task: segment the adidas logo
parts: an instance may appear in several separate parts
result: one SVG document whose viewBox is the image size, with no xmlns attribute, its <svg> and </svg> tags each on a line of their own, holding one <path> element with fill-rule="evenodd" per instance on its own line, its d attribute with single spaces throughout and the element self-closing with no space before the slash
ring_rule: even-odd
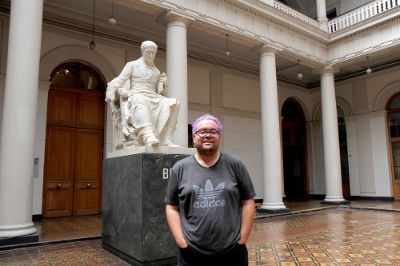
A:
<svg viewBox="0 0 400 266">
<path fill-rule="evenodd" d="M 223 182 L 219 184 L 214 188 L 213 184 L 212 183 L 208 178 L 205 184 L 204 189 L 196 185 L 193 185 L 193 189 L 195 193 L 195 198 L 194 207 L 197 208 L 206 208 L 221 207 L 225 206 L 225 200 L 223 199 L 217 199 L 222 193 L 225 187 L 225 183 Z"/>
</svg>

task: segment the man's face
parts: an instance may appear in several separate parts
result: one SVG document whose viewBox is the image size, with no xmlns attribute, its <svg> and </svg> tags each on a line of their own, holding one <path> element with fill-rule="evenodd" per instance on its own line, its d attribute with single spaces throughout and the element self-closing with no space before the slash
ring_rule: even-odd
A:
<svg viewBox="0 0 400 266">
<path fill-rule="evenodd" d="M 149 64 L 153 64 L 154 62 L 155 57 L 157 52 L 157 50 L 153 48 L 146 48 L 143 52 L 142 56 L 145 62 L 145 63 Z"/>
<path fill-rule="evenodd" d="M 196 131 L 193 135 L 193 141 L 195 145 L 195 146 L 199 153 L 206 152 L 217 152 L 219 147 L 221 137 L 220 135 L 220 131 L 217 124 L 212 120 L 203 120 L 198 123 Z"/>
</svg>

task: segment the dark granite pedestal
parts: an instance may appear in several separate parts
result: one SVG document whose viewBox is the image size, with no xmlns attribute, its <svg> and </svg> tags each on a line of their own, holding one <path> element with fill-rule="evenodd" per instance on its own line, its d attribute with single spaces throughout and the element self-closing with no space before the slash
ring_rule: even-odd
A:
<svg viewBox="0 0 400 266">
<path fill-rule="evenodd" d="M 0 241 L 0 249 L 1 251 L 2 247 L 13 247 L 18 245 L 23 246 L 24 244 L 28 244 L 35 243 L 39 242 L 39 237 L 38 233 L 36 233 L 29 235 L 25 236 L 9 238 L 1 238 Z"/>
<path fill-rule="evenodd" d="M 106 159 L 104 163 L 103 186 L 103 213 L 102 236 L 103 248 L 116 255 L 133 265 L 176 265 L 177 247 L 166 222 L 164 198 L 171 167 L 178 161 L 188 154 L 173 154 L 140 153 Z"/>
</svg>

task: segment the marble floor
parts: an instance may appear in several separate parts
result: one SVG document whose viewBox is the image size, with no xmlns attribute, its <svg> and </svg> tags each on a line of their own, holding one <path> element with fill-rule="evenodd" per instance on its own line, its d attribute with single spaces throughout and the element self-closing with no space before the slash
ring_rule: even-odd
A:
<svg viewBox="0 0 400 266">
<path fill-rule="evenodd" d="M 338 206 L 321 205 L 319 201 L 288 201 L 284 204 L 292 210 L 291 214 L 267 215 L 261 215 L 257 217 L 248 244 L 250 265 L 400 265 L 400 202 L 353 200 L 348 205 Z M 129 265 L 101 248 L 101 216 L 86 216 L 85 217 L 53 218 L 35 222 L 40 236 L 40 244 L 31 246 L 7 248 L 0 248 L 0 265 Z"/>
</svg>

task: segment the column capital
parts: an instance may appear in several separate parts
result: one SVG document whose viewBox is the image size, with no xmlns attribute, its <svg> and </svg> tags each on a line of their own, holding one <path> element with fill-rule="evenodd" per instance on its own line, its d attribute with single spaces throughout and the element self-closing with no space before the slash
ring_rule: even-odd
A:
<svg viewBox="0 0 400 266">
<path fill-rule="evenodd" d="M 167 10 L 158 17 L 157 22 L 161 24 L 166 24 L 176 22 L 182 23 L 186 25 L 188 25 L 194 22 L 195 20 L 194 18 L 181 13 L 179 13 L 175 11 Z"/>
<path fill-rule="evenodd" d="M 277 44 L 268 42 L 266 42 L 257 46 L 252 49 L 253 52 L 257 52 L 261 54 L 264 53 L 273 53 L 275 54 L 284 50 Z"/>
<path fill-rule="evenodd" d="M 316 69 L 316 73 L 318 73 L 322 75 L 323 74 L 327 74 L 329 73 L 334 74 L 338 72 L 339 70 L 338 68 L 330 65 L 325 65 L 318 69 Z"/>
</svg>

